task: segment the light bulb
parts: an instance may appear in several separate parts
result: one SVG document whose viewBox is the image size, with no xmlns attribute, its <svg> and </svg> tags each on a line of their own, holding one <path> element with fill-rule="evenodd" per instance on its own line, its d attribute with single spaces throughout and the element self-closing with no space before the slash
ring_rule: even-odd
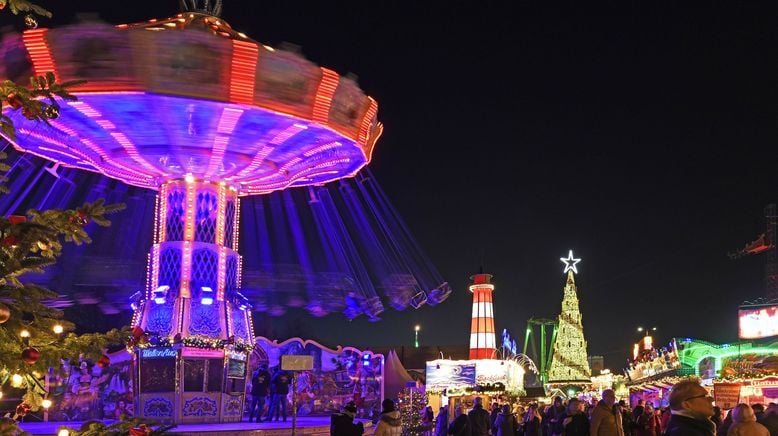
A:
<svg viewBox="0 0 778 436">
<path fill-rule="evenodd" d="M 48 399 L 43 399 L 41 405 L 44 409 L 47 409 L 51 407 L 52 405 L 52 401 Z"/>
<path fill-rule="evenodd" d="M 29 331 L 25 329 L 20 332 L 20 337 L 24 338 L 28 338 L 30 337 L 30 333 Z"/>
<path fill-rule="evenodd" d="M 60 429 L 58 433 L 57 432 L 57 436 L 70 436 L 70 431 L 67 429 Z"/>
<path fill-rule="evenodd" d="M 11 378 L 11 383 L 12 387 L 18 388 L 22 386 L 23 381 L 23 377 L 19 374 L 13 374 Z"/>
<path fill-rule="evenodd" d="M 64 329 L 62 325 L 58 324 L 53 326 L 53 330 L 55 334 L 59 334 L 63 333 Z"/>
</svg>

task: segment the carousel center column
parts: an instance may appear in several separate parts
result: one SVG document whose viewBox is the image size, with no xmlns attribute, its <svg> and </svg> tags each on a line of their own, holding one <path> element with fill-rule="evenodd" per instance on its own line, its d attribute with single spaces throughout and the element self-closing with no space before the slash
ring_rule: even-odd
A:
<svg viewBox="0 0 778 436">
<path fill-rule="evenodd" d="M 253 329 L 248 302 L 240 292 L 241 259 L 238 253 L 239 200 L 236 190 L 223 183 L 198 180 L 188 175 L 185 179 L 168 181 L 161 186 L 156 204 L 154 243 L 149 254 L 148 276 L 145 294 L 135 302 L 134 328 L 136 416 L 172 422 L 217 422 L 240 421 L 243 408 L 247 355 L 253 341 Z"/>
</svg>

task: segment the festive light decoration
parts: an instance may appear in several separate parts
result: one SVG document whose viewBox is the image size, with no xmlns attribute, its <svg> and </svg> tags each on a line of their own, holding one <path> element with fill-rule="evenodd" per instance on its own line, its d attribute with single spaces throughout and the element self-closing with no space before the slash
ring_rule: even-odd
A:
<svg viewBox="0 0 778 436">
<path fill-rule="evenodd" d="M 563 273 L 568 273 L 570 270 L 576 274 L 578 273 L 576 266 L 581 260 L 580 258 L 573 258 L 573 251 L 569 249 L 569 254 L 567 258 L 559 258 L 565 265 Z"/>
<path fill-rule="evenodd" d="M 553 354 L 548 376 L 549 383 L 562 382 L 576 382 L 587 383 L 591 382 L 591 371 L 588 363 L 587 346 L 583 331 L 582 321 L 574 278 L 575 264 L 581 259 L 572 259 L 572 250 L 569 257 L 573 262 L 572 266 L 566 267 L 567 279 L 564 289 L 564 296 L 562 302 L 562 309 L 558 319 L 557 335 L 553 345 Z"/>
<path fill-rule="evenodd" d="M 58 324 L 56 324 L 52 329 L 55 334 L 62 334 L 64 331 L 64 329 L 62 325 Z"/>
<path fill-rule="evenodd" d="M 398 408 L 402 423 L 404 436 L 421 436 L 426 430 L 422 423 L 422 412 L 426 405 L 424 397 L 419 390 L 412 388 L 404 388 L 398 397 Z"/>
<path fill-rule="evenodd" d="M 19 374 L 13 374 L 11 377 L 11 386 L 16 388 L 20 388 L 24 381 L 24 377 Z"/>
<path fill-rule="evenodd" d="M 496 345 L 496 339 L 492 298 L 492 293 L 495 287 L 490 283 L 492 276 L 489 274 L 479 273 L 470 278 L 473 283 L 469 288 L 473 295 L 469 359 L 489 359 L 493 357 L 494 352 Z"/>
</svg>

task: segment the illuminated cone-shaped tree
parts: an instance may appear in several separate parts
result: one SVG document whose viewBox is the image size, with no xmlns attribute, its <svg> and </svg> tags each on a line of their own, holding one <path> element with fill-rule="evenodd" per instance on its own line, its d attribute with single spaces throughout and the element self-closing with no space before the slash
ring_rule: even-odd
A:
<svg viewBox="0 0 778 436">
<path fill-rule="evenodd" d="M 588 363 L 587 346 L 583 331 L 582 320 L 574 277 L 577 272 L 575 265 L 581 259 L 573 259 L 572 250 L 567 259 L 561 259 L 566 265 L 567 278 L 565 286 L 561 312 L 558 318 L 558 325 L 556 337 L 553 347 L 553 355 L 548 378 L 549 383 L 562 382 L 591 382 L 591 371 Z"/>
<path fill-rule="evenodd" d="M 398 398 L 400 414 L 403 428 L 403 436 L 415 436 L 422 435 L 425 430 L 423 424 L 423 411 L 425 404 L 423 395 L 417 388 L 404 388 L 401 392 Z"/>
</svg>

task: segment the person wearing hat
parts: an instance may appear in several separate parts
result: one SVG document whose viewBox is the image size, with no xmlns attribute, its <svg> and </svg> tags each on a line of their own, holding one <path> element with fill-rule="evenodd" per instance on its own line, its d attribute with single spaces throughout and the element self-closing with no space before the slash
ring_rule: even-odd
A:
<svg viewBox="0 0 778 436">
<path fill-rule="evenodd" d="M 379 422 L 375 432 L 373 436 L 397 436 L 402 435 L 403 429 L 399 411 L 395 410 L 394 400 L 387 398 L 382 403 L 382 410 Z"/>
<path fill-rule="evenodd" d="M 357 411 L 356 405 L 353 401 L 349 401 L 343 409 L 342 412 L 331 415 L 331 419 L 330 436 L 361 436 L 364 431 L 362 422 L 354 423 L 354 419 Z"/>
</svg>

